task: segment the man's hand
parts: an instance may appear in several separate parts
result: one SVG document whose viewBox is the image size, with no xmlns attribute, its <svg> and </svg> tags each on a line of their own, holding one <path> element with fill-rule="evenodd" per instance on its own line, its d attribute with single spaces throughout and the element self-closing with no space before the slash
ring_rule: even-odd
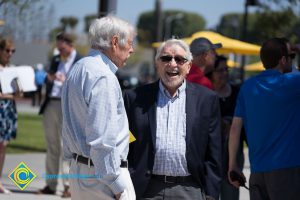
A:
<svg viewBox="0 0 300 200">
<path fill-rule="evenodd" d="M 56 79 L 54 80 L 57 80 L 61 82 L 64 82 L 66 78 L 64 74 L 62 73 L 56 73 Z"/>
<path fill-rule="evenodd" d="M 119 200 L 122 194 L 123 193 L 119 193 L 115 195 L 115 199 L 118 200 Z"/>
<path fill-rule="evenodd" d="M 231 185 L 232 184 L 234 187 L 239 188 L 241 186 L 245 186 L 243 185 L 245 184 L 241 185 L 241 182 L 245 183 L 246 181 L 246 179 L 243 173 L 238 170 L 234 169 L 229 169 L 228 174 L 228 179 Z M 232 175 L 232 172 L 236 173 L 235 174 L 235 176 Z M 242 180 L 239 180 L 240 179 Z"/>
<path fill-rule="evenodd" d="M 47 79 L 51 82 L 55 80 L 56 78 L 55 74 L 49 74 L 48 72 L 47 77 Z"/>
</svg>

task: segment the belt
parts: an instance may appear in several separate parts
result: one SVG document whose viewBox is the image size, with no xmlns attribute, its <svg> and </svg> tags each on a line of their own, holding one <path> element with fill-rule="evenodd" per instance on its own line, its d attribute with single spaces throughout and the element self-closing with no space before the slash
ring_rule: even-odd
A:
<svg viewBox="0 0 300 200">
<path fill-rule="evenodd" d="M 59 101 L 62 99 L 58 97 L 50 97 L 50 100 Z"/>
<path fill-rule="evenodd" d="M 91 159 L 86 157 L 84 157 L 80 155 L 74 153 L 73 156 L 73 157 L 77 162 L 91 166 L 95 166 L 94 165 Z M 128 168 L 128 161 L 125 161 L 121 160 L 121 162 L 120 167 L 123 168 Z"/>
<path fill-rule="evenodd" d="M 190 182 L 194 181 L 193 177 L 191 175 L 187 176 L 173 176 L 157 175 L 152 175 L 152 178 L 159 180 L 165 183 L 181 183 Z"/>
</svg>

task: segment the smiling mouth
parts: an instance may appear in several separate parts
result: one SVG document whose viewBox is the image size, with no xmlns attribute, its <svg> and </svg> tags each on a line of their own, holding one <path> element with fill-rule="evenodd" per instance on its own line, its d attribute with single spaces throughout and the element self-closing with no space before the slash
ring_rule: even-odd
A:
<svg viewBox="0 0 300 200">
<path fill-rule="evenodd" d="M 167 75 L 171 77 L 178 76 L 179 74 L 179 72 L 166 72 Z"/>
</svg>

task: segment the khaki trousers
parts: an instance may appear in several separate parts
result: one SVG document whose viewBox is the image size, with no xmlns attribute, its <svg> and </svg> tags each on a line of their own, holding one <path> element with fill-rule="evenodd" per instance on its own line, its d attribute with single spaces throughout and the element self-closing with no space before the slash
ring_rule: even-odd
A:
<svg viewBox="0 0 300 200">
<path fill-rule="evenodd" d="M 62 150 L 63 150 L 62 146 L 63 144 L 61 136 L 62 128 L 62 119 L 61 100 L 50 100 L 50 102 L 48 103 L 43 115 L 43 122 L 46 142 L 47 146 L 46 161 L 46 175 L 58 175 L 61 168 L 62 174 L 68 174 L 70 162 L 63 159 L 63 154 Z M 58 182 L 57 178 L 53 178 L 49 179 L 46 179 L 46 183 L 51 189 L 56 191 L 56 187 Z M 67 178 L 63 176 L 62 181 L 64 186 L 69 186 L 69 182 Z"/>
<path fill-rule="evenodd" d="M 109 187 L 102 183 L 99 178 L 95 177 L 95 170 L 93 166 L 89 166 L 85 164 L 77 163 L 74 159 L 71 161 L 70 172 L 70 182 L 71 196 L 72 200 L 111 200 L 115 199 L 113 194 Z M 125 190 L 122 194 L 120 200 L 135 200 L 136 198 L 134 188 L 130 176 L 129 172 L 127 168 L 121 168 L 122 175 L 125 175 L 127 188 Z M 91 178 L 85 178 L 89 176 Z"/>
</svg>

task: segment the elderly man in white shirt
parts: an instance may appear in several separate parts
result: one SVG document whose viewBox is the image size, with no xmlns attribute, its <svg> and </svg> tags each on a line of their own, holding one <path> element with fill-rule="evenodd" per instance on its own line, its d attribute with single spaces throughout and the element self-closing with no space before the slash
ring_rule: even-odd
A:
<svg viewBox="0 0 300 200">
<path fill-rule="evenodd" d="M 129 146 L 129 132 L 127 116 L 125 110 L 121 91 L 119 83 L 115 74 L 119 67 L 124 66 L 126 61 L 133 52 L 133 42 L 136 32 L 133 26 L 117 17 L 109 16 L 94 21 L 90 27 L 89 34 L 92 49 L 86 57 L 77 62 L 70 71 L 63 87 L 62 98 L 63 122 L 63 132 L 64 152 L 66 157 L 72 160 L 69 174 L 73 177 L 70 181 L 72 199 L 126 199 L 131 200 L 136 198 L 135 193 L 127 167 L 127 157 Z"/>
</svg>

